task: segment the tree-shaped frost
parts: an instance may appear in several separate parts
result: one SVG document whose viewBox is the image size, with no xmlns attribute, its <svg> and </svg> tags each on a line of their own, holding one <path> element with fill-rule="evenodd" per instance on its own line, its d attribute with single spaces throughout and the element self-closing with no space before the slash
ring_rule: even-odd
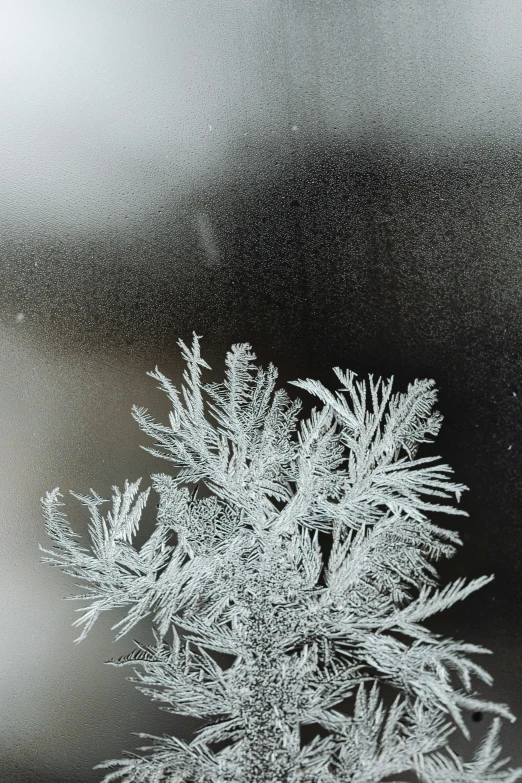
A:
<svg viewBox="0 0 522 783">
<path fill-rule="evenodd" d="M 488 650 L 431 633 L 424 621 L 490 582 L 491 576 L 438 587 L 434 561 L 453 555 L 460 536 L 429 521 L 429 513 L 465 514 L 451 505 L 466 487 L 450 481 L 451 469 L 432 457 L 417 457 L 418 446 L 438 434 L 442 416 L 432 410 L 437 397 L 433 381 L 415 381 L 405 393 L 392 394 L 392 381 L 356 381 L 353 373 L 334 370 L 341 388 L 334 394 L 315 380 L 298 381 L 293 384 L 317 397 L 321 405 L 305 418 L 284 390 L 275 390 L 277 370 L 257 368 L 249 345 L 236 345 L 228 352 L 225 383 L 202 383 L 199 339 L 195 335 L 191 349 L 179 341 L 187 367 L 181 392 L 157 370 L 152 375 L 171 399 L 170 425 L 157 424 L 144 409 L 133 409 L 138 425 L 157 442 L 151 452 L 173 462 L 173 474 L 151 477 L 160 502 L 155 530 L 140 548 L 132 546 L 150 490 L 139 492 L 139 482 L 114 490 L 111 511 L 102 516 L 102 497 L 79 497 L 90 513 L 90 548 L 80 546 L 65 517 L 58 489 L 43 498 L 46 527 L 55 549 L 46 560 L 85 583 L 88 605 L 77 622 L 83 639 L 102 611 L 127 607 L 127 614 L 117 623 L 118 639 L 151 613 L 156 645 L 140 645 L 116 664 L 135 664 L 138 687 L 173 713 L 200 718 L 203 725 L 189 744 L 173 736 L 150 737 L 143 755 L 105 763 L 105 783 L 372 783 L 416 778 L 426 783 L 512 783 L 522 777 L 522 770 L 507 769 L 498 741 L 501 718 L 513 719 L 507 707 L 480 699 L 473 690 L 472 677 L 490 683 L 489 674 L 468 656 Z M 451 750 L 450 737 L 456 729 L 468 735 L 463 712 L 479 710 L 493 715 L 491 728 L 471 761 L 465 762 Z"/>
</svg>

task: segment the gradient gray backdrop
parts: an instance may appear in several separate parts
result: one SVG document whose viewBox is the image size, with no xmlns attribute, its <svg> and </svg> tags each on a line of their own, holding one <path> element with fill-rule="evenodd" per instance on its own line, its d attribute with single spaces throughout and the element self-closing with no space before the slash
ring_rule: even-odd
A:
<svg viewBox="0 0 522 783">
<path fill-rule="evenodd" d="M 190 727 L 161 714 L 125 680 L 125 673 L 102 662 L 129 649 L 132 640 L 112 644 L 107 620 L 78 648 L 70 625 L 76 605 L 59 599 L 74 589 L 66 577 L 38 563 L 37 542 L 45 543 L 38 499 L 49 488 L 109 494 L 111 485 L 165 468 L 138 448 L 144 442 L 129 414 L 133 402 L 164 415 L 166 405 L 145 372 L 157 363 L 176 380 L 180 371 L 175 339 L 201 333 L 208 360 L 220 374 L 225 350 L 234 341 L 251 341 L 262 362 L 275 361 L 284 381 L 309 374 L 331 383 L 331 365 L 396 377 L 399 385 L 426 375 L 438 381 L 445 422 L 437 449 L 471 490 L 463 500 L 471 519 L 459 522 L 466 547 L 443 571 L 445 575 L 496 573 L 496 582 L 435 622 L 442 632 L 491 647 L 495 655 L 486 662 L 496 678 L 490 697 L 509 702 L 522 719 L 522 666 L 520 659 L 522 516 L 522 224 L 522 3 L 518 0 L 142 0 L 0 0 L 0 365 L 1 489 L 0 780 L 10 783 L 90 783 L 101 778 L 90 767 L 137 745 L 130 732 L 190 731 Z M 519 723 L 505 731 L 505 749 L 519 765 L 522 761 Z M 85 530 L 85 519 L 68 500 L 78 530 Z M 485 729 L 486 720 L 472 723 L 474 737 Z"/>
</svg>

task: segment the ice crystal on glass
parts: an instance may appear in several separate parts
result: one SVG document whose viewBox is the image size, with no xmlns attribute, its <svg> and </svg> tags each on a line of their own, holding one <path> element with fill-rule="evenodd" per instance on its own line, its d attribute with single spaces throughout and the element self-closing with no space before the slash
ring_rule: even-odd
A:
<svg viewBox="0 0 522 783">
<path fill-rule="evenodd" d="M 502 720 L 514 720 L 508 708 L 478 696 L 474 682 L 492 680 L 475 658 L 488 650 L 431 632 L 428 619 L 486 585 L 492 577 L 461 579 L 440 588 L 434 563 L 453 554 L 460 543 L 459 533 L 433 522 L 433 514 L 466 515 L 457 505 L 465 486 L 452 481 L 452 470 L 433 456 L 418 456 L 419 447 L 435 438 L 441 425 L 433 380 L 417 380 L 403 393 L 393 393 L 392 380 L 358 380 L 353 372 L 334 369 L 338 390 L 333 392 L 316 380 L 296 380 L 293 385 L 315 398 L 317 406 L 305 417 L 300 401 L 276 386 L 277 370 L 258 368 L 249 344 L 234 345 L 227 356 L 224 383 L 203 382 L 202 373 L 210 368 L 200 355 L 200 340 L 195 334 L 191 347 L 179 342 L 186 368 L 180 390 L 158 370 L 151 373 L 173 406 L 168 424 L 157 423 L 144 408 L 133 409 L 139 427 L 155 441 L 149 451 L 170 461 L 171 472 L 152 476 L 152 489 L 159 499 L 156 526 L 140 547 L 133 545 L 151 489 L 140 491 L 140 480 L 114 490 L 109 512 L 99 495 L 77 496 L 90 514 L 89 543 L 82 544 L 69 525 L 58 489 L 43 498 L 46 528 L 54 547 L 45 558 L 85 585 L 79 599 L 88 601 L 76 622 L 82 640 L 103 611 L 126 609 L 115 627 L 119 639 L 149 616 L 156 643 L 142 644 L 114 664 L 134 666 L 138 688 L 170 712 L 199 719 L 201 726 L 189 743 L 174 736 L 139 735 L 147 741 L 140 753 L 104 763 L 105 783 L 400 783 L 404 777 L 428 783 L 511 783 L 522 778 L 522 770 L 509 768 L 497 740 Z M 455 731 L 469 736 L 465 717 L 469 710 L 492 714 L 490 726 L 471 759 L 465 762 L 451 747 Z"/>
</svg>

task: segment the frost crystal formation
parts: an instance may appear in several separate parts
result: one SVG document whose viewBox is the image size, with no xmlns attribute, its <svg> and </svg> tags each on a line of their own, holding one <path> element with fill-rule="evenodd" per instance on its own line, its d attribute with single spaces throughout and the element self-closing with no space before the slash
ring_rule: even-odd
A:
<svg viewBox="0 0 522 783">
<path fill-rule="evenodd" d="M 148 740 L 141 754 L 103 763 L 106 783 L 397 783 L 405 779 L 433 783 L 513 783 L 522 777 L 522 769 L 508 769 L 498 741 L 501 720 L 514 720 L 506 706 L 482 700 L 474 691 L 473 680 L 492 681 L 472 657 L 488 650 L 432 633 L 424 622 L 487 584 L 491 577 L 457 581 L 440 589 L 434 562 L 454 554 L 460 536 L 429 521 L 430 514 L 466 514 L 454 506 L 465 487 L 451 481 L 451 469 L 432 456 L 417 457 L 417 448 L 437 435 L 441 423 L 433 381 L 414 381 L 405 393 L 392 393 L 392 381 L 356 380 L 354 373 L 334 369 L 340 389 L 334 393 L 312 379 L 293 384 L 318 399 L 318 407 L 304 417 L 300 402 L 276 387 L 276 368 L 256 368 L 250 345 L 235 345 L 227 355 L 224 383 L 203 383 L 199 339 L 196 335 L 190 348 L 179 342 L 187 366 L 180 391 L 157 370 L 151 374 L 172 402 L 169 425 L 156 423 L 144 408 L 132 411 L 141 429 L 156 442 L 150 451 L 172 462 L 172 473 L 152 476 L 152 487 L 159 497 L 156 527 L 140 548 L 133 545 L 150 489 L 139 492 L 139 481 L 114 490 L 111 510 L 103 515 L 103 498 L 77 496 L 90 513 L 90 544 L 82 546 L 68 524 L 57 488 L 43 499 L 46 527 L 54 547 L 44 559 L 82 582 L 88 604 L 77 621 L 83 639 L 102 611 L 125 608 L 116 639 L 128 633 L 143 617 L 151 616 L 156 643 L 141 645 L 114 664 L 135 666 L 137 687 L 172 713 L 201 719 L 201 726 L 189 744 L 174 736 L 138 735 Z M 453 731 L 468 733 L 464 713 L 471 710 L 493 714 L 490 729 L 471 760 L 465 761 L 450 748 Z"/>
</svg>

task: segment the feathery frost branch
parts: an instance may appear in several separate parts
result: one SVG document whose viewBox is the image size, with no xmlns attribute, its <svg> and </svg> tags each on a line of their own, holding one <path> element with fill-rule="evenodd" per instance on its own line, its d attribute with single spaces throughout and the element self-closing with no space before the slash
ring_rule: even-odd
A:
<svg viewBox="0 0 522 783">
<path fill-rule="evenodd" d="M 87 602 L 75 623 L 83 640 L 102 611 L 125 609 L 114 629 L 119 639 L 150 615 L 156 642 L 148 646 L 137 642 L 134 650 L 111 664 L 134 667 L 133 680 L 139 689 L 170 712 L 201 719 L 201 727 L 189 744 L 173 736 L 150 737 L 141 754 L 106 762 L 104 783 L 377 783 L 412 775 L 422 783 L 513 783 L 522 778 L 522 769 L 510 769 L 500 757 L 499 731 L 503 719 L 514 720 L 507 707 L 478 696 L 474 682 L 492 683 L 488 672 L 473 659 L 487 649 L 434 634 L 425 621 L 490 583 L 490 576 L 439 587 L 435 564 L 441 557 L 451 557 L 461 542 L 458 534 L 430 521 L 431 512 L 465 515 L 456 505 L 466 487 L 453 481 L 451 469 L 437 458 L 417 456 L 421 445 L 433 441 L 441 426 L 433 380 L 415 381 L 404 393 L 393 393 L 393 380 L 357 380 L 353 372 L 334 369 L 341 389 L 333 393 L 316 380 L 297 380 L 293 385 L 314 396 L 319 406 L 303 418 L 300 402 L 276 387 L 277 370 L 258 368 L 250 345 L 234 345 L 227 356 L 224 382 L 204 383 L 199 338 L 195 334 L 191 346 L 178 342 L 186 368 L 179 389 L 157 369 L 151 374 L 173 405 L 168 424 L 158 424 L 144 408 L 133 408 L 134 419 L 155 444 L 149 450 L 173 463 L 173 474 L 152 475 L 152 488 L 159 498 L 155 527 L 140 547 L 135 542 L 151 490 L 140 491 L 140 481 L 115 489 L 110 503 L 91 491 L 90 497 L 74 495 L 88 509 L 88 541 L 81 542 L 68 523 L 58 489 L 43 498 L 45 525 L 53 546 L 44 559 L 84 584 L 82 595 L 72 597 Z M 472 709 L 492 714 L 491 728 L 471 760 L 464 762 L 450 747 L 455 730 L 468 734 L 466 715 Z M 385 695 L 391 689 L 397 696 L 391 705 Z"/>
</svg>

